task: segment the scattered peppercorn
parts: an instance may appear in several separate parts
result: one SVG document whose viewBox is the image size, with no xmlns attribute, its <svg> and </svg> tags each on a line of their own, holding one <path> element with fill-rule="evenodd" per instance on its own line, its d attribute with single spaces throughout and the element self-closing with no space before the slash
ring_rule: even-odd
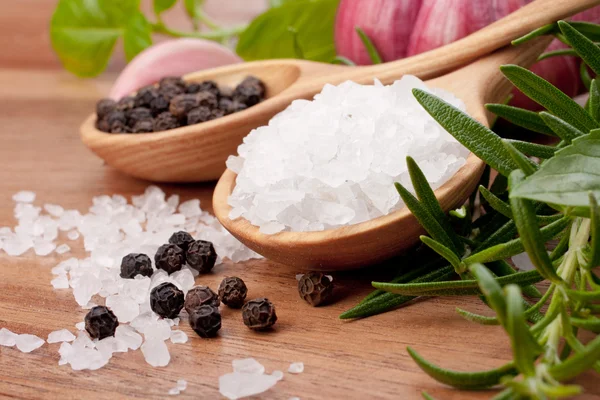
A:
<svg viewBox="0 0 600 400">
<path fill-rule="evenodd" d="M 333 284 L 329 277 L 319 272 L 309 272 L 301 277 L 298 282 L 298 290 L 301 298 L 305 300 L 309 304 L 313 306 L 318 306 L 326 302 L 330 299 L 333 292 Z"/>
<path fill-rule="evenodd" d="M 259 298 L 248 301 L 242 308 L 242 315 L 244 324 L 249 328 L 255 330 L 265 330 L 273 326 L 277 320 L 277 318 L 274 305 L 266 298 Z"/>
<path fill-rule="evenodd" d="M 151 308 L 155 313 L 164 318 L 176 318 L 179 314 L 184 304 L 184 295 L 182 291 L 178 289 L 175 285 L 169 282 L 164 282 L 152 289 L 150 297 L 150 304 Z"/>
<path fill-rule="evenodd" d="M 153 128 L 154 132 L 157 132 L 172 129 L 178 128 L 180 125 L 179 120 L 170 113 L 168 112 L 163 112 L 157 116 L 154 120 Z"/>
<path fill-rule="evenodd" d="M 167 244 L 160 246 L 155 255 L 155 265 L 157 269 L 162 269 L 170 274 L 175 272 L 181 270 L 182 267 L 185 260 L 184 252 L 180 247 L 174 244 Z"/>
<path fill-rule="evenodd" d="M 138 274 L 143 276 L 150 277 L 152 276 L 153 272 L 151 260 L 146 254 L 136 253 L 131 253 L 123 257 L 121 264 L 121 270 L 120 277 L 126 279 L 133 279 Z"/>
<path fill-rule="evenodd" d="M 192 242 L 194 242 L 194 238 L 187 232 L 183 231 L 179 231 L 174 233 L 173 233 L 171 237 L 169 239 L 169 243 L 179 246 L 185 253 Z"/>
<path fill-rule="evenodd" d="M 95 306 L 85 315 L 85 328 L 91 338 L 101 340 L 107 337 L 114 336 L 116 329 L 119 324 L 117 317 L 115 315 L 111 310 L 104 306 Z"/>
<path fill-rule="evenodd" d="M 247 293 L 247 288 L 243 280 L 237 277 L 225 277 L 219 287 L 218 292 L 219 298 L 223 303 L 232 308 L 239 308 L 243 306 Z"/>
<path fill-rule="evenodd" d="M 187 124 L 190 125 L 207 121 L 211 119 L 212 113 L 210 109 L 206 107 L 196 107 L 188 112 L 187 117 Z"/>
<path fill-rule="evenodd" d="M 221 315 L 218 308 L 208 305 L 203 305 L 193 310 L 189 317 L 189 323 L 192 329 L 201 337 L 206 338 L 215 336 L 221 327 Z"/>
<path fill-rule="evenodd" d="M 217 254 L 212 243 L 208 241 L 197 240 L 189 245 L 186 255 L 187 264 L 192 268 L 202 273 L 207 273 L 211 271 L 215 264 L 217 258 Z"/>
<path fill-rule="evenodd" d="M 246 78 L 235 88 L 225 87 L 219 87 L 214 81 L 194 82 L 185 82 L 181 77 L 173 76 L 168 76 L 161 79 L 157 85 L 150 85 L 142 88 L 133 96 L 125 96 L 117 102 L 111 99 L 102 99 L 96 105 L 96 128 L 106 133 L 137 133 L 158 132 L 177 128 L 184 125 L 191 125 L 219 118 L 245 109 L 263 100 L 265 95 L 265 85 L 259 79 L 250 76 Z"/>
<path fill-rule="evenodd" d="M 217 295 L 213 290 L 206 286 L 196 286 L 190 289 L 186 295 L 184 306 L 189 315 L 195 309 L 203 305 L 210 305 L 214 307 L 219 307 L 220 303 L 219 297 Z"/>
<path fill-rule="evenodd" d="M 103 119 L 109 114 L 112 112 L 117 110 L 117 104 L 114 100 L 110 99 L 101 99 L 96 105 L 96 113 L 99 120 Z"/>
</svg>

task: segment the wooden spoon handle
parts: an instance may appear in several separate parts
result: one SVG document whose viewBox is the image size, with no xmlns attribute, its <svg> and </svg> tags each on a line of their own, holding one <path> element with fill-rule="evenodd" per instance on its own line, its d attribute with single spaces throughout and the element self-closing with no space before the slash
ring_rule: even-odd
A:
<svg viewBox="0 0 600 400">
<path fill-rule="evenodd" d="M 372 82 L 373 78 L 377 78 L 385 84 L 391 83 L 405 74 L 414 74 L 425 80 L 439 76 L 466 64 L 480 57 L 509 44 L 513 40 L 526 34 L 544 25 L 566 18 L 600 3 L 600 0 L 536 0 L 490 25 L 462 39 L 439 48 L 415 56 L 392 62 L 366 67 L 359 68 L 336 74 L 336 81 L 340 82 L 349 79 L 366 83 Z"/>
</svg>

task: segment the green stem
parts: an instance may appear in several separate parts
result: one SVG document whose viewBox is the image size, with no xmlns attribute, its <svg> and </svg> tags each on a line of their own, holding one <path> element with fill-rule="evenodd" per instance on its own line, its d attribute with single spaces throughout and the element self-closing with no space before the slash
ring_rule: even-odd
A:
<svg viewBox="0 0 600 400">
<path fill-rule="evenodd" d="M 168 36 L 177 37 L 199 38 L 217 41 L 221 41 L 225 39 L 228 39 L 241 33 L 246 29 L 247 25 L 242 25 L 229 28 L 224 28 L 207 32 L 186 32 L 174 30 L 169 28 L 162 23 L 159 22 L 151 25 L 151 27 L 154 32 L 164 34 Z"/>
</svg>

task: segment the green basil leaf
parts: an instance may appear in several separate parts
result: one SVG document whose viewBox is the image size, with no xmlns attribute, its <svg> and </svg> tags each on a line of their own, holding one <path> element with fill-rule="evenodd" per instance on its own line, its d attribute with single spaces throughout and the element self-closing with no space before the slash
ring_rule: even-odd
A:
<svg viewBox="0 0 600 400">
<path fill-rule="evenodd" d="M 455 232 L 449 220 L 445 214 L 439 202 L 436 197 L 434 192 L 422 171 L 412 157 L 408 156 L 406 159 L 407 166 L 412 183 L 416 194 L 421 203 L 438 222 L 453 242 L 456 249 L 460 249 L 464 248 Z"/>
<path fill-rule="evenodd" d="M 516 125 L 535 132 L 551 136 L 556 136 L 554 132 L 546 125 L 539 115 L 535 112 L 515 107 L 502 104 L 486 104 L 486 109 L 500 117 Z"/>
<path fill-rule="evenodd" d="M 592 367 L 600 357 L 600 335 L 589 342 L 582 351 L 573 356 L 562 363 L 556 364 L 549 369 L 551 376 L 560 381 L 564 381 L 569 380 L 584 372 Z"/>
<path fill-rule="evenodd" d="M 503 144 L 515 163 L 525 174 L 527 176 L 531 175 L 536 172 L 540 167 L 518 150 L 509 142 L 503 139 Z"/>
<path fill-rule="evenodd" d="M 589 194 L 590 202 L 591 236 L 591 240 L 590 244 L 591 252 L 589 256 L 589 262 L 587 266 L 590 269 L 594 268 L 600 265 L 600 208 L 597 201 L 595 196 L 591 193 Z"/>
<path fill-rule="evenodd" d="M 381 57 L 378 51 L 373 43 L 366 33 L 359 27 L 357 26 L 355 29 L 367 51 L 372 63 L 375 64 L 380 64 L 383 62 Z"/>
<path fill-rule="evenodd" d="M 600 89 L 599 91 L 597 80 L 593 79 L 590 86 L 590 91 L 588 103 L 589 111 L 590 115 L 597 121 L 600 121 Z"/>
<path fill-rule="evenodd" d="M 410 347 L 406 348 L 411 357 L 424 372 L 437 381 L 459 389 L 466 389 L 468 390 L 488 388 L 497 385 L 502 377 L 507 376 L 516 376 L 518 372 L 512 362 L 506 364 L 500 367 L 491 370 L 476 372 L 462 372 L 444 369 L 426 360 Z"/>
<path fill-rule="evenodd" d="M 547 126 L 549 126 L 555 133 L 558 136 L 567 143 L 571 143 L 572 140 L 576 138 L 584 135 L 584 133 L 570 124 L 567 123 L 561 119 L 549 113 L 545 112 L 540 112 L 540 116 Z"/>
<path fill-rule="evenodd" d="M 153 0 L 153 6 L 155 14 L 160 14 L 169 9 L 173 7 L 177 0 Z"/>
<path fill-rule="evenodd" d="M 514 146 L 518 150 L 527 155 L 543 159 L 547 159 L 552 158 L 557 150 L 555 147 L 522 141 L 509 139 L 504 140 L 508 142 Z"/>
<path fill-rule="evenodd" d="M 125 53 L 127 61 L 131 61 L 135 56 L 148 47 L 152 45 L 151 33 L 152 33 L 151 27 L 148 21 L 141 12 L 137 12 L 130 20 L 125 28 L 123 40 Z"/>
<path fill-rule="evenodd" d="M 484 161 L 503 175 L 507 175 L 517 167 L 504 147 L 501 138 L 489 129 L 473 119 L 468 115 L 460 110 L 448 104 L 438 97 L 420 89 L 413 89 L 413 94 L 417 100 L 430 115 L 443 127 L 462 144 Z"/>
<path fill-rule="evenodd" d="M 600 49 L 596 44 L 574 28 L 568 23 L 564 21 L 559 21 L 558 25 L 561 31 L 571 46 L 585 62 L 596 74 L 600 73 Z"/>
<path fill-rule="evenodd" d="M 556 116 L 568 123 L 585 132 L 598 127 L 598 123 L 591 118 L 587 112 L 572 99 L 550 83 L 527 69 L 514 65 L 504 65 L 500 69 L 509 80 L 522 92 L 528 97 L 545 108 Z"/>
<path fill-rule="evenodd" d="M 90 77 L 98 75 L 106 68 L 116 42 L 122 35 L 131 17 L 135 15 L 139 8 L 139 0 L 123 0 L 116 2 L 112 2 L 100 0 L 60 0 L 52 17 L 50 25 L 50 36 L 52 47 L 67 70 L 81 77 Z"/>
<path fill-rule="evenodd" d="M 305 58 L 309 60 L 328 62 L 336 56 L 334 41 L 334 31 L 333 26 L 338 3 L 339 0 L 298 0 L 285 3 L 278 7 L 270 9 L 253 20 L 248 27 L 240 36 L 236 50 L 239 55 L 247 60 L 256 60 L 276 58 L 295 58 L 297 51 L 294 45 L 294 36 L 290 31 L 290 27 L 297 32 L 296 40 Z"/>
<path fill-rule="evenodd" d="M 596 198 L 600 197 L 600 143 L 600 130 L 596 130 L 585 136 L 575 139 L 572 144 L 559 150 L 554 157 L 544 163 L 538 171 L 513 188 L 510 194 L 511 198 L 523 198 L 567 206 L 582 207 L 589 209 L 589 195 L 591 191 Z"/>
</svg>

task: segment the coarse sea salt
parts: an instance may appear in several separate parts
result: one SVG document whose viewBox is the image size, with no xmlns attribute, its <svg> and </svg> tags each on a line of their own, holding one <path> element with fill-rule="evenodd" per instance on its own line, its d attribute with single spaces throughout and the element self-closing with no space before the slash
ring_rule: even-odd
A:
<svg viewBox="0 0 600 400">
<path fill-rule="evenodd" d="M 47 343 L 70 342 L 76 339 L 75 335 L 72 334 L 69 330 L 65 329 L 55 331 L 51 332 L 48 336 Z"/>
<path fill-rule="evenodd" d="M 282 231 L 317 231 L 362 222 L 385 215 L 404 206 L 393 184 L 397 182 L 413 190 L 405 160 L 409 155 L 417 162 L 433 188 L 439 188 L 465 164 L 469 151 L 444 130 L 419 104 L 412 94 L 412 88 L 418 88 L 431 92 L 461 110 L 465 109 L 464 103 L 450 93 L 437 89 L 430 89 L 418 78 L 408 75 L 387 87 L 376 81 L 374 85 L 362 85 L 349 81 L 336 86 L 328 85 L 312 101 L 296 100 L 285 110 L 273 118 L 268 125 L 253 130 L 238 148 L 238 156 L 231 156 L 227 162 L 227 167 L 238 174 L 235 187 L 228 201 L 231 206 L 230 218 L 244 217 L 266 234 L 273 234 Z"/>
<path fill-rule="evenodd" d="M 288 369 L 288 372 L 294 374 L 299 374 L 303 372 L 304 370 L 304 364 L 301 362 L 293 362 L 295 363 L 291 363 Z"/>
</svg>

